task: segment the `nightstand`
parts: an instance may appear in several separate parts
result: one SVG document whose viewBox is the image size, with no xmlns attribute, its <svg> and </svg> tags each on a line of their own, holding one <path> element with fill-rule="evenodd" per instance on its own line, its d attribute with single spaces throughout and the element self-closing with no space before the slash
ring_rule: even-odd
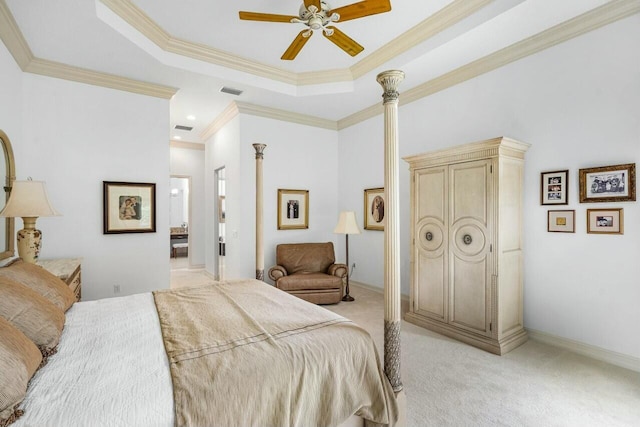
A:
<svg viewBox="0 0 640 427">
<path fill-rule="evenodd" d="M 37 261 L 36 263 L 64 281 L 74 293 L 78 302 L 81 298 L 81 258 L 62 258 L 60 259 L 42 259 Z"/>
</svg>

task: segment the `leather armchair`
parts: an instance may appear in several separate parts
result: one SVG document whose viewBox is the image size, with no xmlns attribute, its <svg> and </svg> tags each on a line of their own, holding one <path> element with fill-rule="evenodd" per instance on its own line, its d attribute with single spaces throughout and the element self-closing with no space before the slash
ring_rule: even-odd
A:
<svg viewBox="0 0 640 427">
<path fill-rule="evenodd" d="M 305 300 L 317 304 L 334 304 L 341 301 L 343 289 L 343 279 L 347 273 L 347 265 L 336 263 L 333 242 L 319 243 L 279 244 L 276 248 L 276 265 L 271 268 L 268 273 L 270 278 L 275 281 L 275 286 L 280 289 Z"/>
</svg>

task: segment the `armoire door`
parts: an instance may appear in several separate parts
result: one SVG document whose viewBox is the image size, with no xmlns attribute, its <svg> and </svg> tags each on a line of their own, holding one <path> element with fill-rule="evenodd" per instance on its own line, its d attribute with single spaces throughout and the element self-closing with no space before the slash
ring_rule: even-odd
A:
<svg viewBox="0 0 640 427">
<path fill-rule="evenodd" d="M 491 309 L 491 287 L 492 267 L 491 263 L 493 202 L 492 179 L 492 160 L 480 160 L 449 165 L 448 207 L 449 223 L 448 237 L 449 248 L 449 323 L 463 329 L 490 336 Z"/>
<path fill-rule="evenodd" d="M 448 300 L 449 296 L 447 287 L 448 279 L 448 207 L 447 196 L 448 170 L 447 166 L 426 169 L 415 171 L 414 196 L 415 203 L 414 210 L 415 231 L 414 260 L 413 311 L 418 314 L 438 320 L 446 323 L 448 318 Z"/>
</svg>

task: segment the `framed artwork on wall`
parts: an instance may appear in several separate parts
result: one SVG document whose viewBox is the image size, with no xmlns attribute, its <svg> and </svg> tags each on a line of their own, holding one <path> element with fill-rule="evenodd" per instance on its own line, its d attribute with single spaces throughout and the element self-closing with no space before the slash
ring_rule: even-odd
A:
<svg viewBox="0 0 640 427">
<path fill-rule="evenodd" d="M 548 232 L 556 232 L 575 233 L 575 210 L 548 210 Z"/>
<path fill-rule="evenodd" d="M 364 229 L 371 230 L 375 230 L 384 231 L 384 210 L 385 206 L 384 195 L 384 188 L 372 188 L 364 190 Z"/>
<path fill-rule="evenodd" d="M 587 209 L 587 233 L 598 234 L 623 234 L 623 208 L 612 208 L 608 209 Z"/>
<path fill-rule="evenodd" d="M 558 171 L 541 172 L 541 205 L 564 205 L 568 204 L 568 170 L 562 170 Z"/>
<path fill-rule="evenodd" d="M 613 202 L 636 201 L 636 176 L 635 163 L 624 164 L 600 167 L 579 169 L 580 193 L 580 203 L 601 202 Z"/>
<path fill-rule="evenodd" d="M 157 186 L 153 183 L 143 183 L 121 182 L 103 181 L 103 234 L 134 233 L 156 232 L 155 194 Z"/>
<path fill-rule="evenodd" d="M 297 229 L 309 229 L 309 190 L 303 190 L 278 189 L 278 202 L 277 226 L 278 230 Z"/>
</svg>

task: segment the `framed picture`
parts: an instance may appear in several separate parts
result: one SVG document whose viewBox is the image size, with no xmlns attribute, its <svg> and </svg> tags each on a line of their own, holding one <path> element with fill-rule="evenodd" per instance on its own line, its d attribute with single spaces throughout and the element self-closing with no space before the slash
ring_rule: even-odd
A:
<svg viewBox="0 0 640 427">
<path fill-rule="evenodd" d="M 156 185 L 152 183 L 142 183 L 120 182 L 103 181 L 103 234 L 130 233 L 156 232 L 155 197 Z"/>
<path fill-rule="evenodd" d="M 568 170 L 560 170 L 562 171 L 541 172 L 541 205 L 568 205 Z"/>
<path fill-rule="evenodd" d="M 611 202 L 636 201 L 636 178 L 635 163 L 583 169 L 579 169 L 580 190 L 580 203 L 595 202 Z"/>
<path fill-rule="evenodd" d="M 385 205 L 384 196 L 384 188 L 373 188 L 364 190 L 364 229 L 371 230 L 384 230 L 384 209 Z"/>
<path fill-rule="evenodd" d="M 602 234 L 623 234 L 623 208 L 613 208 L 609 209 L 587 209 L 587 233 Z"/>
<path fill-rule="evenodd" d="M 309 190 L 300 190 L 278 189 L 278 222 L 277 224 L 278 230 L 295 229 L 308 229 L 309 213 Z"/>
<path fill-rule="evenodd" d="M 218 201 L 218 222 L 221 223 L 225 223 L 226 210 L 225 201 L 225 196 L 219 196 Z"/>
<path fill-rule="evenodd" d="M 556 232 L 575 233 L 575 210 L 548 210 L 548 232 Z"/>
</svg>

